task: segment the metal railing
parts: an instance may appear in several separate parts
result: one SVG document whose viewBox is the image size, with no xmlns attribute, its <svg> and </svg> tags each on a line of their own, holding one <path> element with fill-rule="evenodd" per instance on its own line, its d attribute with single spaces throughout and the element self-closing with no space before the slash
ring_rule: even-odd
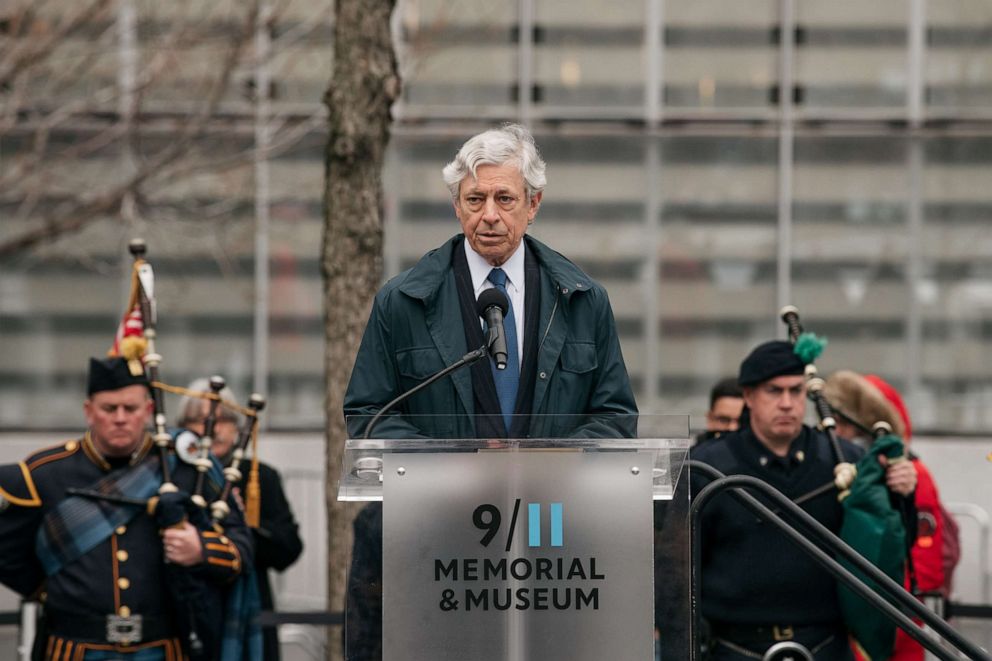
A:
<svg viewBox="0 0 992 661">
<path fill-rule="evenodd" d="M 955 502 L 945 504 L 945 509 L 958 519 L 968 518 L 974 521 L 978 528 L 978 538 L 977 561 L 981 577 L 981 589 L 980 598 L 982 602 L 987 604 L 992 603 L 992 570 L 989 562 L 990 540 L 990 517 L 987 511 L 979 505 L 973 503 Z"/>
</svg>

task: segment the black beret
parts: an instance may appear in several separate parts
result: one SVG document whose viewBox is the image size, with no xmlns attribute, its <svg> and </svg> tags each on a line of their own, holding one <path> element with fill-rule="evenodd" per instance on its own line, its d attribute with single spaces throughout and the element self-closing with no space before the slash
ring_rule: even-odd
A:
<svg viewBox="0 0 992 661">
<path fill-rule="evenodd" d="M 779 340 L 766 342 L 756 347 L 745 359 L 741 364 L 737 383 L 742 387 L 755 385 L 775 377 L 787 375 L 803 375 L 805 371 L 805 363 L 794 351 L 794 347 L 790 342 Z"/>
<path fill-rule="evenodd" d="M 103 359 L 90 358 L 87 391 L 88 396 L 101 391 L 114 390 L 133 385 L 142 385 L 146 387 L 150 387 L 149 381 L 143 372 L 136 376 L 132 375 L 126 360 L 120 356 Z"/>
</svg>

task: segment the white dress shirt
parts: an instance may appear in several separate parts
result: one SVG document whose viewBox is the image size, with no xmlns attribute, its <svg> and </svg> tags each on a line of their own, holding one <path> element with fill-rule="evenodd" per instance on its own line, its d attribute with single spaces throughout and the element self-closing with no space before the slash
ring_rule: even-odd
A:
<svg viewBox="0 0 992 661">
<path fill-rule="evenodd" d="M 520 245 L 507 261 L 499 267 L 507 274 L 506 288 L 510 302 L 513 308 L 517 340 L 518 370 L 523 360 L 524 316 L 525 285 L 524 270 L 525 243 L 521 241 Z M 494 267 L 470 247 L 469 240 L 463 241 L 467 262 L 470 270 L 475 298 L 477 299 L 481 292 L 494 286 L 488 279 L 488 275 Z M 480 317 L 480 324 L 484 325 Z"/>
</svg>

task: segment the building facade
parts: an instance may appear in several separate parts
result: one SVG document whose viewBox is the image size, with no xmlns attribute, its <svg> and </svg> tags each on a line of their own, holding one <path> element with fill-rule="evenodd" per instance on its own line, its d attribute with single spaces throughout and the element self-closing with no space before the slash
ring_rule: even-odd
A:
<svg viewBox="0 0 992 661">
<path fill-rule="evenodd" d="M 942 433 L 983 433 L 992 419 L 992 231 L 992 61 L 989 51 L 992 6 L 976 0 L 749 0 L 646 0 L 631 3 L 455 0 L 401 0 L 393 24 L 404 85 L 385 174 L 385 276 L 397 273 L 458 229 L 439 171 L 467 135 L 504 120 L 529 124 L 549 165 L 545 202 L 532 230 L 608 286 L 641 410 L 692 414 L 700 423 L 708 390 L 758 342 L 785 332 L 776 311 L 787 302 L 799 307 L 805 327 L 830 340 L 820 369 L 852 368 L 880 374 L 907 394 L 917 428 Z M 268 393 L 267 424 L 278 429 L 321 429 L 323 422 L 323 341 L 319 260 L 323 186 L 324 94 L 332 69 L 333 10 L 331 1 L 262 2 L 258 18 L 239 3 L 120 1 L 71 25 L 77 3 L 54 1 L 10 10 L 5 49 L 49 42 L 46 53 L 14 70 L 0 94 L 0 247 L 25 233 L 80 216 L 91 220 L 50 242 L 0 255 L 0 429 L 78 426 L 86 357 L 108 348 L 125 303 L 131 236 L 145 236 L 156 277 L 162 378 L 177 385 L 211 373 L 223 374 L 239 396 L 256 389 Z"/>
</svg>

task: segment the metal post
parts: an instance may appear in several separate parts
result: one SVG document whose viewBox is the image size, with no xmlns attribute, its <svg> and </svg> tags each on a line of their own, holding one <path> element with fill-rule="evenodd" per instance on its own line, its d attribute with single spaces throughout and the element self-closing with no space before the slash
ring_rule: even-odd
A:
<svg viewBox="0 0 992 661">
<path fill-rule="evenodd" d="M 124 134 L 125 139 L 120 142 L 120 156 L 122 173 L 124 178 L 131 176 L 136 170 L 136 161 L 133 151 L 132 135 L 134 118 L 136 81 L 137 77 L 136 12 L 133 0 L 122 0 L 117 7 L 118 85 L 118 121 L 125 126 Z M 131 191 L 125 191 L 121 201 L 121 217 L 125 224 L 131 228 L 123 237 L 124 242 L 129 241 L 136 215 L 135 197 Z M 121 251 L 121 272 L 122 300 L 127 301 L 130 292 L 132 259 L 126 252 Z"/>
<path fill-rule="evenodd" d="M 648 405 L 644 408 L 657 410 L 660 397 L 659 376 L 662 372 L 660 367 L 659 296 L 660 268 L 660 220 L 662 192 L 659 187 L 661 162 L 659 137 L 650 135 L 646 146 L 645 159 L 645 184 L 644 248 L 642 272 L 644 351 L 645 351 L 643 396 Z"/>
<path fill-rule="evenodd" d="M 405 164 L 403 156 L 404 150 L 397 145 L 397 138 L 401 136 L 400 127 L 405 107 L 402 95 L 394 104 L 393 110 L 396 120 L 391 131 L 390 143 L 385 155 L 382 175 L 383 211 L 383 282 L 400 272 L 402 245 L 399 234 L 404 225 L 400 216 L 400 205 L 402 198 L 400 182 Z M 404 38 L 403 21 L 403 12 L 409 9 L 401 3 L 391 14 L 390 27 L 398 64 L 402 67 L 412 55 Z M 411 142 L 416 140 L 416 136 L 410 136 Z"/>
<path fill-rule="evenodd" d="M 795 11 L 794 0 L 782 0 L 780 7 L 780 30 L 781 38 L 779 64 L 779 141 L 778 164 L 778 230 L 777 253 L 776 310 L 792 302 L 791 273 L 792 246 L 791 242 L 794 151 L 794 125 L 792 92 L 794 84 L 794 45 Z M 775 331 L 781 336 L 782 330 L 776 317 Z"/>
<path fill-rule="evenodd" d="M 910 127 L 915 128 L 921 125 L 924 114 L 924 91 L 925 87 L 924 74 L 925 68 L 926 10 L 925 5 L 927 0 L 910 0 L 909 7 L 907 43 L 908 47 L 907 88 L 907 111 Z"/>
<path fill-rule="evenodd" d="M 907 247 L 905 280 L 908 296 L 906 327 L 907 356 L 923 356 L 922 337 L 923 312 L 919 294 L 924 275 L 923 238 L 924 223 L 923 204 L 924 139 L 920 132 L 923 120 L 925 33 L 925 0 L 911 0 L 909 6 L 908 29 L 908 47 L 907 114 L 909 128 L 907 166 Z M 922 360 L 906 360 L 906 393 L 912 410 L 919 410 L 922 399 Z"/>
<path fill-rule="evenodd" d="M 117 21 L 118 51 L 119 66 L 118 71 L 118 87 L 119 91 L 118 110 L 120 121 L 126 126 L 125 135 L 129 135 L 133 125 L 136 82 L 137 75 L 136 12 L 133 0 L 123 0 L 118 4 Z M 122 160 L 128 173 L 133 172 L 134 166 L 134 157 L 130 140 L 125 140 L 122 144 Z"/>
<path fill-rule="evenodd" d="M 527 127 L 532 119 L 533 55 L 534 7 L 533 0 L 519 0 L 518 7 L 519 11 L 518 24 L 519 29 L 518 58 L 518 110 L 519 122 Z"/>
<path fill-rule="evenodd" d="M 660 188 L 661 160 L 660 136 L 653 135 L 662 118 L 663 60 L 663 0 L 646 0 L 645 41 L 644 121 L 648 140 L 644 158 L 645 194 L 644 231 L 644 249 L 641 278 L 643 309 L 642 321 L 644 336 L 644 376 L 643 397 L 650 407 L 658 408 L 661 392 L 659 380 L 660 370 L 659 294 L 660 262 L 660 217 L 662 205 L 662 192 Z"/>
<path fill-rule="evenodd" d="M 255 198 L 256 226 L 255 231 L 255 297 L 253 335 L 253 392 L 266 393 L 269 355 L 269 242 L 270 200 L 268 150 L 271 141 L 270 120 L 270 94 L 271 74 L 270 70 L 271 40 L 269 25 L 272 14 L 271 4 L 263 3 L 260 8 L 254 37 L 255 55 Z"/>
<path fill-rule="evenodd" d="M 646 0 L 645 8 L 646 14 L 644 38 L 645 68 L 644 99 L 644 117 L 646 128 L 649 131 L 657 126 L 661 119 L 664 70 L 663 27 L 663 0 Z"/>
<path fill-rule="evenodd" d="M 923 314 L 919 291 L 924 277 L 922 240 L 923 228 L 922 194 L 924 159 L 922 137 L 918 135 L 911 135 L 909 139 L 907 159 L 908 192 L 906 202 L 907 224 L 907 247 L 905 280 L 908 296 L 906 324 L 906 343 L 907 355 L 917 357 L 913 360 L 905 360 L 906 393 L 910 403 L 910 410 L 920 410 L 922 391 L 922 359 L 923 354 L 922 337 Z"/>
</svg>

